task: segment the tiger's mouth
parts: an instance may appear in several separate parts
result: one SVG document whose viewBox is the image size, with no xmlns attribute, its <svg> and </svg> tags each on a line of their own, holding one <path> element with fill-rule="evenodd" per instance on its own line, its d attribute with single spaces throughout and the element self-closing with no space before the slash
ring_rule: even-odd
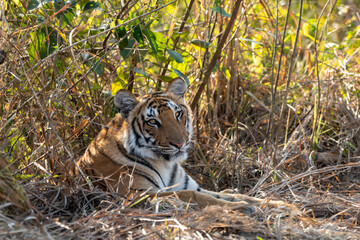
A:
<svg viewBox="0 0 360 240">
<path fill-rule="evenodd" d="M 169 156 L 173 156 L 177 157 L 187 152 L 187 151 L 189 144 L 187 143 L 180 148 L 174 148 L 170 146 L 169 147 L 157 146 L 151 148 L 152 151 L 156 154 L 160 156 L 168 155 Z"/>
<path fill-rule="evenodd" d="M 174 149 L 168 148 L 170 149 L 160 149 L 156 147 L 150 149 L 157 153 L 172 154 L 170 155 L 175 154 L 176 154 L 180 152 L 185 152 L 187 148 Z"/>
</svg>

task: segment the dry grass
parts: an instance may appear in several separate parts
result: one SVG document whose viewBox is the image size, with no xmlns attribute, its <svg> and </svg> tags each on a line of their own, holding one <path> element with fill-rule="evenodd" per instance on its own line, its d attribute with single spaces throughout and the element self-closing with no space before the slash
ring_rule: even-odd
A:
<svg viewBox="0 0 360 240">
<path fill-rule="evenodd" d="M 214 239 L 254 239 L 258 237 L 266 239 L 356 239 L 359 233 L 359 229 L 354 223 L 354 219 L 343 219 L 344 215 L 349 216 L 355 214 L 359 206 L 352 205 L 350 201 L 335 195 L 328 194 L 325 200 L 309 196 L 307 204 L 300 199 L 296 204 L 302 208 L 297 208 L 293 205 L 287 205 L 276 207 L 268 207 L 265 202 L 262 207 L 249 206 L 245 208 L 211 206 L 200 210 L 195 204 L 189 205 L 179 200 L 175 196 L 162 197 L 152 200 L 148 199 L 134 205 L 134 201 L 97 190 L 91 192 L 84 189 L 79 189 L 66 193 L 69 189 L 56 188 L 47 184 L 36 183 L 25 186 L 32 205 L 33 211 L 23 211 L 17 216 L 10 214 L 0 216 L 1 221 L 0 232 L 2 238 L 8 238 L 25 239 L 29 238 L 48 239 L 119 239 L 123 238 L 144 239 L 167 239 L 172 238 L 191 239 L 195 238 Z M 322 204 L 315 204 L 321 200 Z M 301 197 L 300 193 L 297 197 Z"/>
<path fill-rule="evenodd" d="M 330 12 L 332 2 L 326 7 L 319 26 L 314 12 L 320 12 L 325 5 L 320 1 L 304 10 L 303 28 L 318 39 L 316 47 L 311 38 L 302 33 L 295 56 L 291 56 L 292 38 L 298 28 L 296 10 L 292 7 L 288 28 L 290 40 L 285 41 L 279 33 L 275 57 L 271 58 L 274 47 L 274 33 L 283 31 L 287 6 L 281 6 L 278 30 L 276 26 L 276 7 L 270 0 L 256 4 L 251 1 L 243 1 L 239 15 L 234 24 L 237 30 L 230 33 L 218 65 L 211 71 L 207 68 L 213 57 L 215 48 L 194 50 L 188 40 L 197 39 L 213 42 L 214 47 L 229 20 L 203 11 L 208 1 L 191 1 L 187 24 L 183 27 L 188 35 L 179 39 L 177 50 L 185 56 L 192 54 L 186 70 L 192 82 L 188 95 L 189 103 L 193 102 L 205 72 L 211 75 L 194 109 L 194 142 L 190 157 L 183 167 L 205 188 L 218 191 L 230 188 L 245 194 L 268 199 L 280 199 L 289 203 L 278 208 L 265 205 L 242 208 L 222 208 L 214 206 L 205 209 L 180 201 L 175 195 L 151 200 L 139 193 L 128 199 L 96 189 L 91 192 L 76 182 L 69 186 L 63 179 L 67 165 L 78 158 L 99 131 L 115 114 L 110 89 L 119 79 L 118 68 L 128 74 L 128 87 L 141 95 L 156 83 L 161 83 L 158 73 L 171 74 L 157 65 L 167 65 L 147 56 L 139 62 L 123 60 L 115 46 L 117 40 L 112 34 L 108 34 L 108 46 L 103 47 L 105 34 L 92 38 L 86 30 L 74 35 L 72 42 L 87 41 L 87 45 L 63 42 L 64 50 L 57 50 L 49 57 L 36 61 L 29 56 L 29 48 L 36 41 L 32 36 L 40 27 L 35 19 L 23 24 L 21 8 L 9 8 L 1 22 L 0 49 L 6 52 L 5 60 L 0 66 L 0 239 L 269 239 L 360 239 L 360 201 L 360 138 L 359 63 L 356 57 L 359 49 L 358 30 L 354 18 L 358 7 L 351 3 L 345 15 Z M 121 9 L 121 15 L 104 3 L 104 15 L 114 19 L 124 17 L 133 7 L 151 11 L 148 4 L 131 0 L 127 8 Z M 95 74 L 91 66 L 82 59 L 82 52 L 104 61 L 102 74 Z M 153 79 L 146 78 L 133 72 L 134 68 L 146 69 Z M 69 39 L 71 30 L 78 29 L 74 24 L 59 30 Z M 58 24 L 57 18 L 48 18 L 42 25 Z M 338 44 L 336 50 L 325 46 L 328 42 Z M 93 12 L 95 21 L 102 22 L 102 16 Z M 289 72 L 290 60 L 296 60 L 293 69 Z M 153 17 L 150 13 L 145 20 L 150 21 Z M 165 15 L 166 11 L 156 10 Z"/>
</svg>

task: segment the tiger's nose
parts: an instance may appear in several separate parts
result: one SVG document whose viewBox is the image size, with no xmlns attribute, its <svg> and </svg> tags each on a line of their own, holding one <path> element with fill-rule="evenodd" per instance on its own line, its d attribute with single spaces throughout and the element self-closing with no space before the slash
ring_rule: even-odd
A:
<svg viewBox="0 0 360 240">
<path fill-rule="evenodd" d="M 170 142 L 170 144 L 180 149 L 184 144 L 186 142 L 183 140 L 180 142 Z"/>
</svg>

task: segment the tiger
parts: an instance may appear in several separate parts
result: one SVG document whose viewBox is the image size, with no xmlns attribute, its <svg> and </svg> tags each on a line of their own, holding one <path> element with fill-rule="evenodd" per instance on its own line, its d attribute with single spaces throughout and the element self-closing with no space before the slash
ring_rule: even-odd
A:
<svg viewBox="0 0 360 240">
<path fill-rule="evenodd" d="M 187 85 L 183 78 L 175 78 L 169 84 L 166 91 L 150 93 L 138 98 L 132 93 L 126 90 L 120 90 L 115 94 L 114 103 L 119 112 L 100 132 L 87 148 L 84 154 L 77 162 L 76 174 L 82 173 L 95 184 L 108 191 L 118 193 L 125 196 L 133 191 L 146 191 L 151 194 L 161 194 L 166 195 L 176 192 L 180 199 L 197 203 L 202 206 L 211 205 L 223 205 L 233 203 L 239 204 L 260 203 L 261 199 L 241 194 L 233 194 L 229 192 L 215 192 L 201 188 L 193 178 L 189 176 L 181 165 L 188 157 L 188 150 L 192 141 L 192 112 L 185 100 L 185 94 L 187 90 Z"/>
</svg>

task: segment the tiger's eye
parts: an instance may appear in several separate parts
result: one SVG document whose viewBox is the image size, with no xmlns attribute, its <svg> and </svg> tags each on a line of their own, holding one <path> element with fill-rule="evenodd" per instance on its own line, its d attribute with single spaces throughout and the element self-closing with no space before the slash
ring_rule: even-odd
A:
<svg viewBox="0 0 360 240">
<path fill-rule="evenodd" d="M 157 121 L 155 119 L 151 119 L 147 121 L 150 125 L 156 125 Z"/>
<path fill-rule="evenodd" d="M 182 115 L 181 112 L 182 111 L 179 111 L 175 113 L 175 117 L 178 118 Z"/>
</svg>

